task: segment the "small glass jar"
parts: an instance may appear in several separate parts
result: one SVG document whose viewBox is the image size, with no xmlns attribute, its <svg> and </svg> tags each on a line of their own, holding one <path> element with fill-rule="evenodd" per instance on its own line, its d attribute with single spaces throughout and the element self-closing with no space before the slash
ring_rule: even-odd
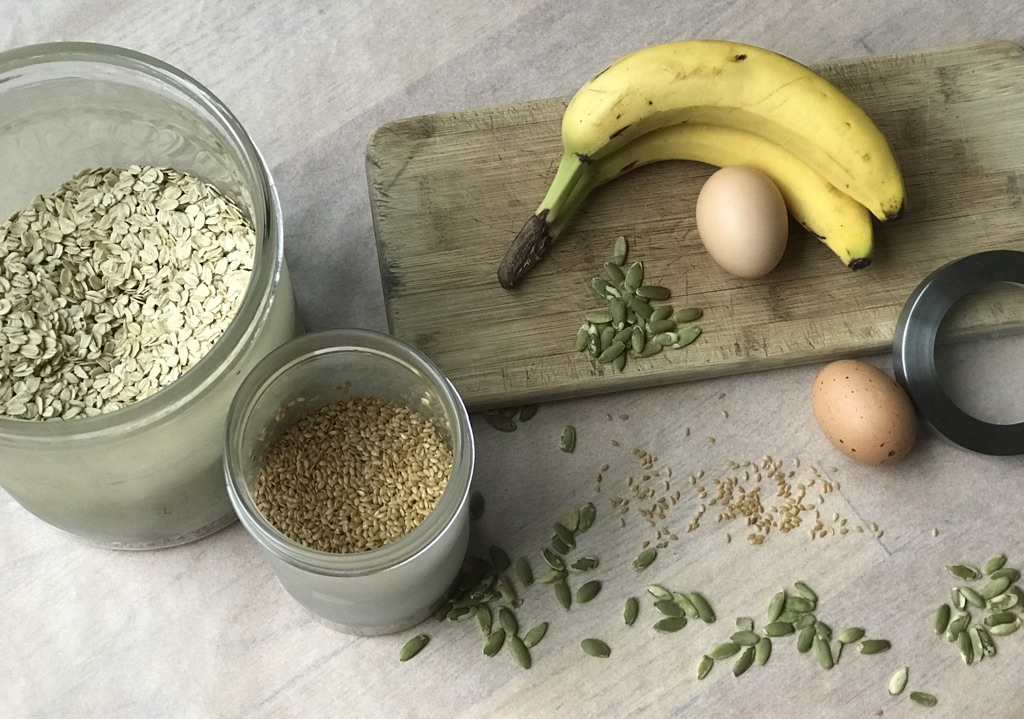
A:
<svg viewBox="0 0 1024 719">
<path fill-rule="evenodd" d="M 475 454 L 472 432 L 467 411 L 453 386 L 424 355 L 391 336 L 364 330 L 329 330 L 304 335 L 271 353 L 243 382 L 229 413 L 224 456 L 228 491 L 241 522 L 259 544 L 286 590 L 319 621 L 343 632 L 362 635 L 392 633 L 409 627 L 427 618 L 456 577 L 467 552 L 469 535 L 468 498 Z M 306 547 L 281 534 L 258 509 L 252 497 L 265 456 L 276 439 L 303 415 L 329 403 L 352 397 L 381 398 L 411 408 L 431 420 L 452 452 L 453 462 L 448 482 L 434 509 L 418 526 L 394 542 L 369 551 L 348 554 L 324 552 Z"/>
<path fill-rule="evenodd" d="M 236 521 L 223 480 L 222 435 L 228 408 L 241 379 L 263 356 L 299 333 L 294 298 L 283 256 L 282 218 L 277 193 L 265 163 L 238 121 L 216 97 L 190 77 L 156 59 L 112 46 L 77 43 L 55 43 L 23 47 L 0 54 L 0 167 L 4 167 L 4 181 L 0 183 L 0 214 L 6 217 L 28 205 L 36 195 L 51 193 L 82 169 L 136 165 L 168 166 L 206 180 L 237 203 L 253 224 L 257 239 L 251 280 L 236 316 L 211 351 L 171 385 L 125 408 L 93 417 L 31 421 L 0 417 L 0 486 L 25 508 L 52 525 L 98 545 L 136 549 L 165 547 L 197 539 Z"/>
</svg>

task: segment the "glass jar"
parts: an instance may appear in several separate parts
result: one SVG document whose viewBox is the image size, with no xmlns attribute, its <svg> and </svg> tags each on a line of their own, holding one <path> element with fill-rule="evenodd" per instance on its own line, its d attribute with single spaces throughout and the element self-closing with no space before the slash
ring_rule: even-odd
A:
<svg viewBox="0 0 1024 719">
<path fill-rule="evenodd" d="M 167 166 L 196 176 L 218 188 L 248 215 L 257 239 L 251 281 L 235 317 L 208 354 L 169 386 L 125 408 L 93 417 L 29 421 L 0 416 L 0 486 L 29 511 L 50 524 L 90 542 L 114 548 L 154 548 L 184 543 L 214 532 L 236 520 L 223 484 L 222 435 L 228 408 L 241 379 L 263 356 L 299 333 L 294 297 L 283 257 L 282 217 L 277 194 L 265 163 L 238 121 L 217 98 L 187 75 L 155 59 L 121 48 L 84 43 L 56 43 L 23 47 L 0 54 L 0 165 L 5 171 L 0 188 L 0 214 L 6 217 L 26 206 L 36 195 L 51 193 L 83 168 L 141 165 Z"/>
<path fill-rule="evenodd" d="M 241 522 L 261 547 L 285 589 L 319 621 L 343 632 L 366 635 L 396 632 L 420 622 L 429 615 L 454 580 L 465 557 L 469 538 L 468 498 L 475 454 L 472 432 L 467 411 L 452 385 L 423 354 L 390 336 L 363 330 L 330 330 L 305 335 L 272 352 L 243 382 L 229 413 L 224 454 L 228 491 Z M 348 397 L 382 398 L 412 408 L 433 422 L 454 456 L 448 483 L 434 508 L 416 528 L 390 544 L 360 553 L 343 554 L 318 551 L 295 542 L 276 529 L 255 506 L 253 492 L 268 449 L 283 432 L 307 412 Z"/>
</svg>

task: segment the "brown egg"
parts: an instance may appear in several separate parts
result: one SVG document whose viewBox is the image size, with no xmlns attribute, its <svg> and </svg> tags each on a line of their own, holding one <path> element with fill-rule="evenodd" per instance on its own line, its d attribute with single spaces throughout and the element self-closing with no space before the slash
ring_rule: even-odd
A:
<svg viewBox="0 0 1024 719">
<path fill-rule="evenodd" d="M 762 277 L 776 267 L 783 255 L 787 244 L 789 225 L 787 208 L 780 191 L 769 177 L 755 168 L 743 166 L 730 166 L 719 169 L 708 178 L 698 195 L 695 212 L 696 227 L 705 249 L 716 263 L 731 274 L 748 279 Z"/>
<path fill-rule="evenodd" d="M 901 459 L 912 447 L 916 437 L 917 423 L 915 411 L 909 398 L 901 386 L 884 372 L 873 366 L 857 360 L 839 360 L 826 365 L 818 374 L 813 383 L 811 397 L 812 409 L 819 426 L 834 446 L 853 460 L 870 465 L 881 465 Z"/>
</svg>

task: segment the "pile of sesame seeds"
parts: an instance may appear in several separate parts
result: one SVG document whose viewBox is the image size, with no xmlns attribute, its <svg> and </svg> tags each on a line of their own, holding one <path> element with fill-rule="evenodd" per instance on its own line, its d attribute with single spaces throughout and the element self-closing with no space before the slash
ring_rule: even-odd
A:
<svg viewBox="0 0 1024 719">
<path fill-rule="evenodd" d="M 432 511 L 446 488 L 453 461 L 452 452 L 429 419 L 405 406 L 380 398 L 351 398 L 328 404 L 303 416 L 272 444 L 264 461 L 253 497 L 258 509 L 280 532 L 299 544 L 324 552 L 353 553 L 374 549 L 396 541 L 418 526 Z"/>
<path fill-rule="evenodd" d="M 0 225 L 0 416 L 27 420 L 68 419 L 113 411 L 150 395 L 173 382 L 206 355 L 234 317 L 250 280 L 256 237 L 248 218 L 215 188 L 193 176 L 171 169 L 135 165 L 120 169 L 104 168 L 83 170 L 50 195 L 40 196 Z"/>
</svg>

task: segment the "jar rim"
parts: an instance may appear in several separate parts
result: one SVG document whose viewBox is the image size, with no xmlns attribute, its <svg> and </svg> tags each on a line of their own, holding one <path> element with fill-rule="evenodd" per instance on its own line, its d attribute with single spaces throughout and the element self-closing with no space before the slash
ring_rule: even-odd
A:
<svg viewBox="0 0 1024 719">
<path fill-rule="evenodd" d="M 475 457 L 474 441 L 468 411 L 454 387 L 428 357 L 415 348 L 387 334 L 363 329 L 330 329 L 305 334 L 277 348 L 260 361 L 242 382 L 229 410 L 223 455 L 228 495 L 243 526 L 263 548 L 282 561 L 313 573 L 334 576 L 362 576 L 377 573 L 406 563 L 428 550 L 460 515 L 468 500 Z M 241 463 L 241 441 L 252 409 L 262 393 L 291 368 L 324 354 L 335 354 L 341 352 L 356 352 L 375 355 L 408 367 L 423 375 L 438 395 L 452 424 L 453 462 L 447 485 L 436 506 L 419 525 L 397 540 L 378 548 L 354 554 L 324 552 L 300 545 L 275 528 L 258 509 L 251 497 Z"/>
<path fill-rule="evenodd" d="M 34 67 L 65 63 L 97 68 L 103 74 L 102 81 L 118 83 L 117 72 L 140 74 L 183 97 L 208 114 L 205 118 L 223 137 L 236 156 L 243 174 L 252 185 L 247 188 L 252 196 L 252 221 L 257 237 L 250 280 L 237 311 L 211 349 L 175 381 L 146 397 L 116 410 L 89 417 L 80 416 L 69 420 L 25 420 L 0 416 L 0 436 L 19 441 L 48 442 L 93 441 L 100 436 L 156 424 L 182 411 L 192 399 L 229 376 L 267 319 L 271 300 L 280 281 L 283 264 L 283 219 L 276 188 L 265 160 L 235 115 L 208 88 L 186 73 L 161 60 L 137 51 L 108 44 L 71 41 L 33 44 L 0 52 L 0 83 L 10 73 L 23 73 Z"/>
</svg>

